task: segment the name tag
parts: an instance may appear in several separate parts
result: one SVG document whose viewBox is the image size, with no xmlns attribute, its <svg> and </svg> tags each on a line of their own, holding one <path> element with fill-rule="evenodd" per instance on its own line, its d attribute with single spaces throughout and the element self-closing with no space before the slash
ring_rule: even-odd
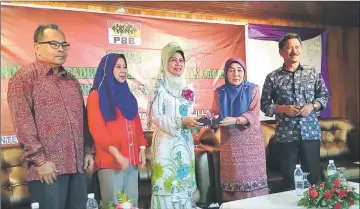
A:
<svg viewBox="0 0 360 209">
<path fill-rule="evenodd" d="M 1 136 L 1 145 L 12 144 L 17 144 L 19 143 L 17 138 L 16 135 L 12 135 L 14 136 Z"/>
</svg>

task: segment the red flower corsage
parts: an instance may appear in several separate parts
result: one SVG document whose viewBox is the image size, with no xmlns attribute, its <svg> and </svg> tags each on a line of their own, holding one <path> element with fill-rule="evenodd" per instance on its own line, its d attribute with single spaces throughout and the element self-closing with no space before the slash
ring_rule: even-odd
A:
<svg viewBox="0 0 360 209">
<path fill-rule="evenodd" d="M 182 92 L 182 96 L 187 100 L 192 101 L 194 101 L 194 92 L 190 89 L 184 89 Z"/>
</svg>

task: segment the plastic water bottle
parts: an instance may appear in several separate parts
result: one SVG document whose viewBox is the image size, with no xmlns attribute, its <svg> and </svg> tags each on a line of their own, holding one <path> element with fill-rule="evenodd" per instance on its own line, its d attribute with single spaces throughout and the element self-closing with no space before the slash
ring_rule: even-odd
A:
<svg viewBox="0 0 360 209">
<path fill-rule="evenodd" d="M 39 209 L 39 203 L 37 202 L 35 202 L 31 204 L 31 209 Z"/>
<path fill-rule="evenodd" d="M 304 186 L 303 171 L 301 169 L 301 165 L 299 164 L 297 164 L 294 172 L 294 177 L 295 189 L 296 193 L 298 196 L 303 195 L 304 190 Z"/>
<path fill-rule="evenodd" d="M 334 160 L 329 160 L 329 163 L 327 167 L 327 176 L 335 175 L 337 173 L 337 169 L 334 163 Z"/>
<path fill-rule="evenodd" d="M 98 205 L 95 199 L 94 198 L 94 193 L 89 193 L 88 196 L 87 204 L 86 205 L 86 209 L 98 209 Z"/>
</svg>

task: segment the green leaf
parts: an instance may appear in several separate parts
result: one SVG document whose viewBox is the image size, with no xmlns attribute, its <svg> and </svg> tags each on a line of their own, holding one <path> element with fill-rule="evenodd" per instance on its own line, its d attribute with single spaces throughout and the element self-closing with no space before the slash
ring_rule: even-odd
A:
<svg viewBox="0 0 360 209">
<path fill-rule="evenodd" d="M 324 200 L 323 198 L 321 201 L 321 206 L 324 207 L 327 205 L 326 202 L 325 198 Z"/>
<path fill-rule="evenodd" d="M 308 198 L 303 198 L 299 200 L 298 205 L 299 206 L 304 206 L 308 205 L 309 201 Z"/>
<path fill-rule="evenodd" d="M 359 194 L 354 192 L 353 194 L 354 196 L 353 195 L 354 200 L 360 200 L 360 195 Z"/>
<path fill-rule="evenodd" d="M 316 200 L 318 203 L 323 197 L 323 195 L 319 193 L 319 195 L 317 199 Z"/>
<path fill-rule="evenodd" d="M 164 187 L 167 192 L 171 192 L 172 184 L 172 183 L 176 178 L 175 176 L 171 176 L 167 178 L 164 183 Z"/>
<path fill-rule="evenodd" d="M 159 163 L 154 163 L 152 167 L 152 181 L 155 182 L 163 176 L 164 172 L 162 165 Z"/>
<path fill-rule="evenodd" d="M 341 209 L 348 209 L 348 205 L 346 204 L 342 204 L 342 205 Z"/>
<path fill-rule="evenodd" d="M 117 196 L 119 204 L 120 203 L 128 203 L 126 202 L 130 203 L 132 202 L 130 198 L 129 199 L 128 195 L 119 191 L 117 191 Z"/>
<path fill-rule="evenodd" d="M 100 201 L 99 208 L 102 209 L 115 209 L 115 206 L 112 201 L 109 201 L 108 204 L 106 204 L 102 201 Z"/>
</svg>

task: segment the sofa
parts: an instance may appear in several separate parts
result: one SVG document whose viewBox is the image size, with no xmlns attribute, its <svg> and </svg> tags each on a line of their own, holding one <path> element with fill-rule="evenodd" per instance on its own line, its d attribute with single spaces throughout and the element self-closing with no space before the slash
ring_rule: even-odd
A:
<svg viewBox="0 0 360 209">
<path fill-rule="evenodd" d="M 29 197 L 25 172 L 25 168 L 22 164 L 21 160 L 23 152 L 20 146 L 13 146 L 9 147 L 1 147 L 1 208 L 15 209 L 30 208 Z M 219 160 L 219 150 L 201 146 L 195 149 L 196 161 L 195 165 L 197 185 L 196 200 L 198 206 L 207 206 L 215 201 L 220 197 L 216 197 L 216 191 L 214 183 L 215 179 L 220 177 L 214 175 L 214 172 L 220 169 L 214 166 L 214 158 Z M 147 162 L 145 167 L 139 169 L 139 207 L 148 209 L 151 195 L 151 149 L 152 131 L 144 131 L 145 138 L 148 140 L 148 146 L 146 150 Z M 95 197 L 99 203 L 101 199 L 100 194 L 99 184 L 96 171 L 93 173 L 87 173 L 88 179 L 88 192 L 95 193 Z"/>
<path fill-rule="evenodd" d="M 359 133 L 355 126 L 348 120 L 341 118 L 331 118 L 327 119 L 319 119 L 320 125 L 322 132 L 322 137 L 320 147 L 320 152 L 321 164 L 320 162 L 321 177 L 324 181 L 327 175 L 326 172 L 329 159 L 333 159 L 337 167 L 345 167 L 344 176 L 350 181 L 359 182 L 360 174 L 360 165 L 356 163 L 360 160 L 359 151 L 360 142 Z M 283 191 L 282 184 L 282 177 L 280 170 L 278 159 L 281 155 L 281 151 L 276 149 L 276 142 L 274 139 L 276 125 L 276 121 L 261 121 L 261 128 L 264 139 L 264 144 L 266 152 L 266 161 L 268 181 L 268 185 L 271 193 L 274 193 Z M 209 130 L 201 138 L 200 144 L 214 150 L 219 149 L 221 140 L 220 137 L 220 130 L 213 132 Z M 217 175 L 214 183 L 218 188 L 220 185 L 220 175 Z M 215 159 L 216 162 L 220 162 L 220 159 Z M 218 174 L 218 170 L 213 173 Z M 221 196 L 218 191 L 217 196 Z"/>
<path fill-rule="evenodd" d="M 330 119 L 324 119 L 320 120 L 320 125 L 322 132 L 322 142 L 320 146 L 321 167 L 322 173 L 322 177 L 324 180 L 327 175 L 326 169 L 327 171 L 328 160 L 333 159 L 337 167 L 344 167 L 345 169 L 344 173 L 347 180 L 357 182 L 359 182 L 360 178 L 360 165 L 358 164 L 360 159 L 360 151 L 359 153 L 360 145 L 359 130 L 349 121 L 345 119 L 341 118 L 334 118 Z"/>
<path fill-rule="evenodd" d="M 350 121 L 343 118 L 327 118 L 325 119 L 319 119 L 320 126 L 322 133 L 322 137 L 320 145 L 320 162 L 321 176 L 322 180 L 325 180 L 327 173 L 327 166 L 330 159 L 334 160 L 337 167 L 344 167 L 345 169 L 344 173 L 346 178 L 351 181 L 355 181 L 358 182 L 360 177 L 360 165 L 356 163 L 360 160 L 359 152 L 359 147 L 360 143 L 359 134 L 358 130 L 356 128 Z M 269 160 L 271 168 L 278 169 L 278 162 L 276 157 L 274 153 L 281 153 L 281 151 L 278 152 L 274 146 L 275 141 L 271 139 L 270 146 L 268 150 L 270 159 Z M 273 121 L 268 121 L 266 126 L 275 128 L 276 127 Z M 264 122 L 262 128 L 264 133 Z"/>
</svg>

